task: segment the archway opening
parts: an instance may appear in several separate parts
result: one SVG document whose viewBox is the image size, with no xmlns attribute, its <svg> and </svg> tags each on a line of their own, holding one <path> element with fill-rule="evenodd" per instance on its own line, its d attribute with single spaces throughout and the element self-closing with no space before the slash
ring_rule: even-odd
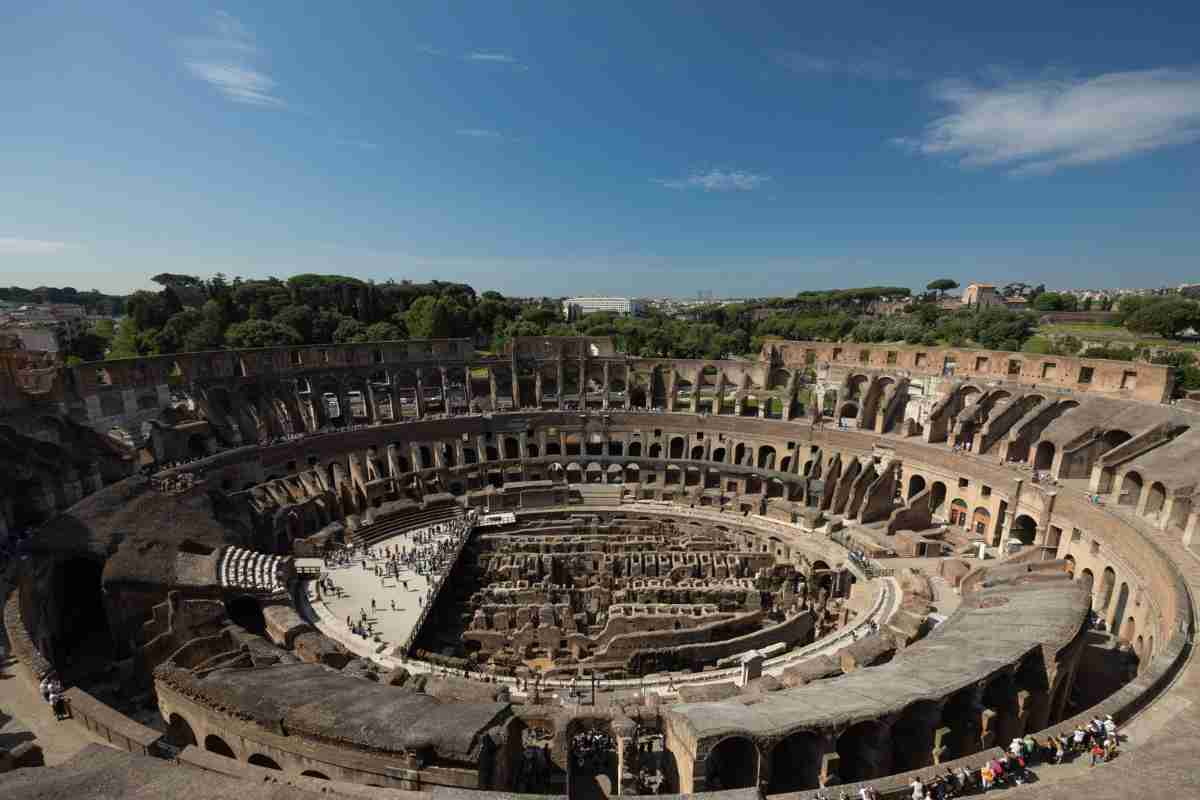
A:
<svg viewBox="0 0 1200 800">
<path fill-rule="evenodd" d="M 1017 540 L 1023 545 L 1032 545 L 1036 539 L 1037 527 L 1036 523 L 1029 515 L 1021 514 L 1014 520 L 1011 532 L 1011 538 Z"/>
<path fill-rule="evenodd" d="M 796 791 L 817 786 L 819 782 L 822 748 L 822 741 L 816 734 L 801 732 L 786 737 L 776 745 L 771 754 L 771 767 L 768 793 L 773 794 Z"/>
<path fill-rule="evenodd" d="M 325 774 L 316 770 L 307 770 L 302 772 L 301 771 L 301 776 L 314 778 L 321 780 L 329 780 L 329 777 Z"/>
<path fill-rule="evenodd" d="M 221 737 L 214 735 L 208 735 L 204 741 L 204 748 L 209 752 L 229 758 L 236 759 L 236 755 L 232 749 Z"/>
<path fill-rule="evenodd" d="M 172 713 L 168 719 L 168 729 L 166 735 L 168 742 L 175 747 L 180 748 L 190 745 L 197 745 L 197 740 L 194 731 L 188 722 L 178 714 Z"/>
<path fill-rule="evenodd" d="M 1138 473 L 1130 471 L 1123 478 L 1118 499 L 1118 505 L 1125 505 L 1136 506 L 1140 498 L 1143 484 L 1141 476 Z"/>
<path fill-rule="evenodd" d="M 1035 452 L 1034 469 L 1041 470 L 1049 470 L 1052 466 L 1056 451 L 1054 443 L 1047 441 L 1043 441 L 1038 444 Z"/>
<path fill-rule="evenodd" d="M 103 563 L 86 558 L 71 558 L 59 563 L 55 571 L 54 595 L 58 612 L 53 659 L 61 672 L 68 673 L 72 681 L 77 682 L 93 670 L 105 670 L 114 656 L 114 642 L 109 626 L 102 586 Z"/>
<path fill-rule="evenodd" d="M 925 479 L 920 475 L 912 475 L 909 480 L 908 487 L 907 499 L 911 500 L 916 495 L 925 489 L 926 483 Z"/>
<path fill-rule="evenodd" d="M 706 759 L 706 776 L 707 790 L 712 791 L 754 787 L 757 782 L 757 751 L 752 741 L 746 737 L 733 736 L 723 740 L 715 746 Z"/>
<path fill-rule="evenodd" d="M 250 756 L 247 761 L 248 764 L 265 768 L 282 771 L 278 763 L 269 757 L 261 754 L 255 753 Z"/>
</svg>

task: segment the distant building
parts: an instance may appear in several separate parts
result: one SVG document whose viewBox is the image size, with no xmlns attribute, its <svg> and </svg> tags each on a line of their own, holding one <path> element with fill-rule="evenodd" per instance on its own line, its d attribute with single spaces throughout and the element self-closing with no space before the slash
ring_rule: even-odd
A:
<svg viewBox="0 0 1200 800">
<path fill-rule="evenodd" d="M 985 308 L 993 306 L 1005 306 L 1005 299 L 998 293 L 995 284 L 972 283 L 966 287 L 961 299 L 961 305 L 978 308 Z"/>
<path fill-rule="evenodd" d="M 563 312 L 568 321 L 576 319 L 582 315 L 599 312 L 614 312 L 620 314 L 635 315 L 641 312 L 644 304 L 641 300 L 622 297 L 573 297 L 563 300 Z"/>
</svg>

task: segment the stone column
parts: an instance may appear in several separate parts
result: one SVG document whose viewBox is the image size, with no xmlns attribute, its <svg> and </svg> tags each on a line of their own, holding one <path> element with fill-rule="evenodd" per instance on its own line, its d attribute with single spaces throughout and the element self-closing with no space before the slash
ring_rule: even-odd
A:
<svg viewBox="0 0 1200 800">
<path fill-rule="evenodd" d="M 535 375 L 535 401 L 538 409 L 541 410 L 543 403 L 543 379 L 541 369 L 539 368 Z"/>
<path fill-rule="evenodd" d="M 602 410 L 608 410 L 610 401 L 609 395 L 610 377 L 610 363 L 606 360 L 603 364 L 603 377 L 604 385 L 602 389 Z"/>
<path fill-rule="evenodd" d="M 676 374 L 673 366 L 666 389 L 667 393 L 667 411 L 672 413 L 675 409 L 676 397 Z"/>
<path fill-rule="evenodd" d="M 465 386 L 465 395 L 469 413 L 474 410 L 473 406 L 474 402 L 474 397 L 472 375 L 470 365 L 464 366 Z"/>
<path fill-rule="evenodd" d="M 366 393 L 366 400 L 369 422 L 374 422 L 378 421 L 378 409 L 374 394 L 374 390 L 371 381 L 365 381 Z"/>
<path fill-rule="evenodd" d="M 494 370 L 489 366 L 487 370 L 489 386 L 489 394 L 491 406 L 491 411 L 495 412 L 497 409 L 497 384 Z"/>
<path fill-rule="evenodd" d="M 449 383 L 447 371 L 444 367 L 439 367 L 438 370 L 442 394 L 442 403 L 444 412 L 448 415 L 451 413 L 451 407 L 449 395 Z"/>
<path fill-rule="evenodd" d="M 561 355 L 555 361 L 556 368 L 557 408 L 563 410 L 564 382 L 564 367 Z"/>
<path fill-rule="evenodd" d="M 425 414 L 424 379 L 423 372 L 419 367 L 416 371 L 416 410 L 418 418 L 423 418 Z"/>
</svg>

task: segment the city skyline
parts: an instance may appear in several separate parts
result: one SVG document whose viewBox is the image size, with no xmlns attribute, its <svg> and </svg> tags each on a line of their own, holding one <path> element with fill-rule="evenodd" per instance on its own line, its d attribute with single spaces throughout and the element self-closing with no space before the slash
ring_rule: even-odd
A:
<svg viewBox="0 0 1200 800">
<path fill-rule="evenodd" d="M 1199 240 L 1194 187 L 1200 161 L 1200 75 L 1194 53 L 1200 10 L 1173 7 L 1170 16 L 1119 9 L 1013 11 L 1002 20 L 951 4 L 931 4 L 918 15 L 852 6 L 801 13 L 780 4 L 588 10 L 476 7 L 335 10 L 297 15 L 288 6 L 157 8 L 65 2 L 22 11 L 0 33 L 1 80 L 12 112 L 0 158 L 7 190 L 0 199 L 0 267 L 5 285 L 65 286 L 121 293 L 152 286 L 148 277 L 162 271 L 264 277 L 326 271 L 380 281 L 442 279 L 523 296 L 763 296 L 850 285 L 924 286 L 929 279 L 1118 288 L 1173 286 L 1195 280 Z"/>
</svg>

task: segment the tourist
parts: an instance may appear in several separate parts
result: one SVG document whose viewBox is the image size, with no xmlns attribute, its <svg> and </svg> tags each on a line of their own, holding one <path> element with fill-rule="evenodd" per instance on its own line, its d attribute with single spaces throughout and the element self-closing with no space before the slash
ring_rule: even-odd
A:
<svg viewBox="0 0 1200 800">
<path fill-rule="evenodd" d="M 980 777 L 983 790 L 985 793 L 992 788 L 995 778 L 995 774 L 991 767 L 991 762 L 987 762 L 980 768 Z"/>
<path fill-rule="evenodd" d="M 925 786 L 919 776 L 914 778 L 911 784 L 911 796 L 912 800 L 925 800 Z"/>
<path fill-rule="evenodd" d="M 61 720 L 67 717 L 66 703 L 64 695 L 56 691 L 51 693 L 49 698 L 56 720 Z"/>
<path fill-rule="evenodd" d="M 1105 759 L 1106 752 L 1104 747 L 1098 742 L 1093 745 L 1090 751 L 1090 766 L 1094 766 L 1099 762 L 1103 762 Z"/>
<path fill-rule="evenodd" d="M 1106 737 L 1117 740 L 1117 728 L 1112 716 L 1113 715 L 1107 715 L 1104 721 L 1104 728 Z"/>
</svg>

